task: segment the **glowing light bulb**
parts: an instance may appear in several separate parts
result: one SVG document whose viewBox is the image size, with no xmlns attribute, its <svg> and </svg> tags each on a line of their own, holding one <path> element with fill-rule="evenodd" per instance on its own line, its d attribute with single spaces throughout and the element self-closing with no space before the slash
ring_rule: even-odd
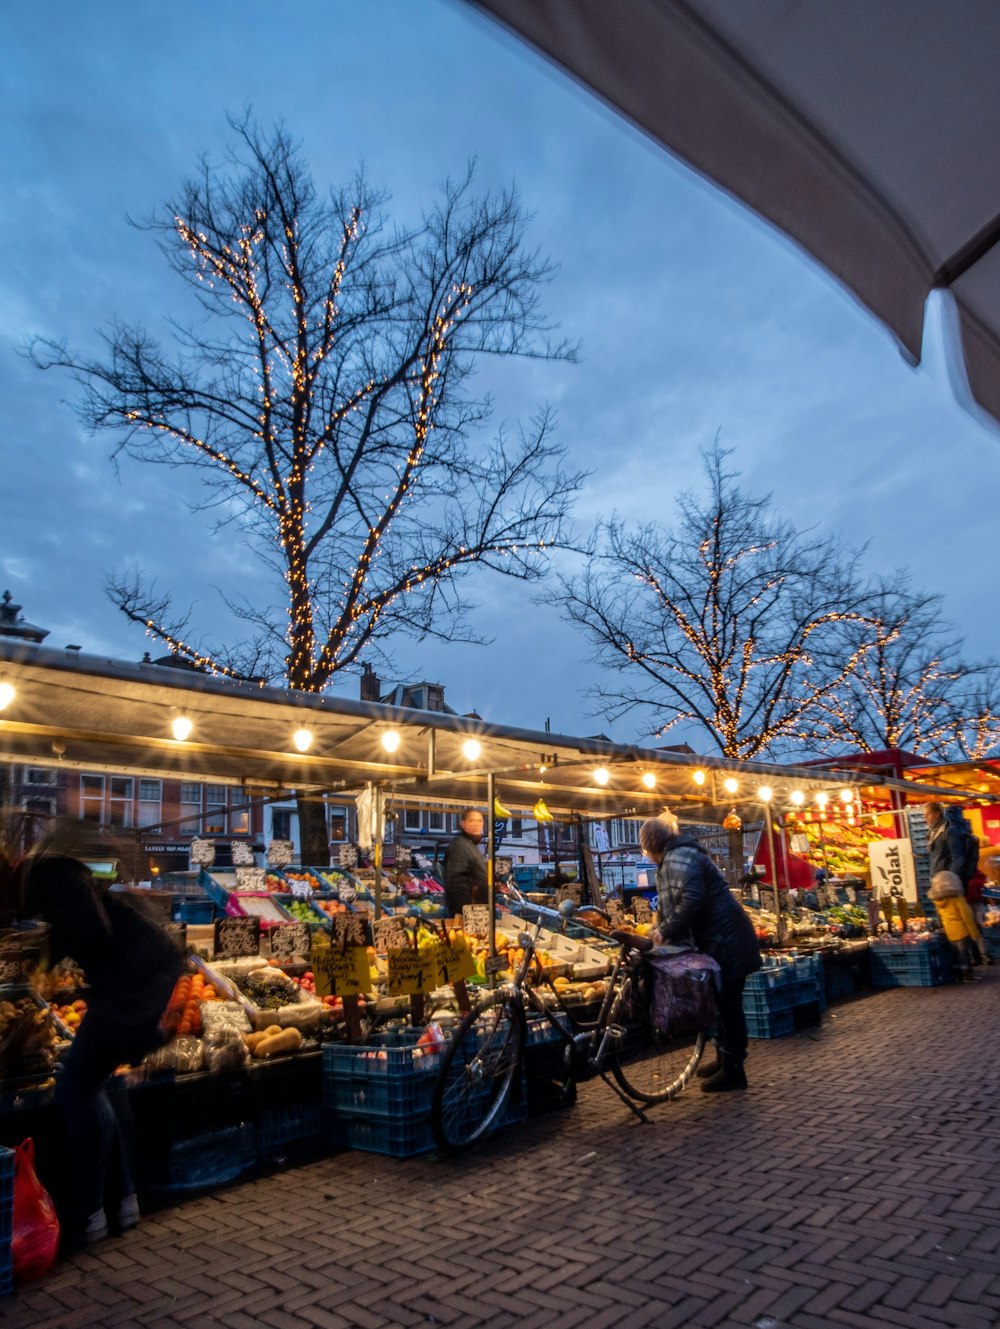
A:
<svg viewBox="0 0 1000 1329">
<path fill-rule="evenodd" d="M 732 794 L 736 792 L 738 788 L 738 781 L 732 777 L 727 777 L 724 782 L 724 788 L 728 793 Z"/>
<path fill-rule="evenodd" d="M 854 799 L 854 795 L 852 790 L 848 788 L 845 788 L 840 791 L 840 798 L 843 803 L 846 804 L 852 803 Z"/>
<path fill-rule="evenodd" d="M 706 777 L 705 772 L 700 769 L 696 769 L 692 776 L 694 783 L 700 786 L 704 785 Z"/>
<path fill-rule="evenodd" d="M 657 780 L 655 773 L 651 772 L 645 772 L 642 776 L 642 783 L 647 789 L 651 789 L 655 788 Z"/>
<path fill-rule="evenodd" d="M 828 796 L 825 792 L 821 791 L 816 794 L 815 802 L 819 808 L 826 808 L 828 801 Z"/>
<path fill-rule="evenodd" d="M 388 731 L 383 734 L 381 739 L 382 745 L 386 752 L 393 753 L 399 749 L 401 743 L 401 739 L 399 733 L 395 731 Z"/>
<path fill-rule="evenodd" d="M 796 806 L 801 806 L 804 801 L 804 793 L 800 790 L 793 790 L 790 796 L 790 801 Z"/>
<path fill-rule="evenodd" d="M 773 798 L 773 789 L 769 786 L 760 786 L 758 790 L 758 796 L 761 801 L 768 802 Z"/>
<path fill-rule="evenodd" d="M 309 750 L 313 740 L 313 736 L 310 730 L 303 728 L 298 728 L 293 735 L 293 743 L 298 751 L 304 753 Z"/>
<path fill-rule="evenodd" d="M 462 743 L 462 751 L 463 755 L 467 760 L 472 761 L 476 760 L 480 755 L 482 750 L 480 741 L 474 739 L 469 739 Z"/>
<path fill-rule="evenodd" d="M 171 727 L 173 736 L 177 741 L 185 741 L 190 735 L 193 729 L 193 722 L 186 716 L 178 716 L 173 719 Z"/>
<path fill-rule="evenodd" d="M 598 785 L 605 786 L 609 780 L 609 773 L 606 768 L 602 767 L 596 769 L 593 773 L 593 779 Z"/>
<path fill-rule="evenodd" d="M 0 710 L 6 709 L 16 697 L 16 689 L 9 682 L 0 682 Z"/>
</svg>

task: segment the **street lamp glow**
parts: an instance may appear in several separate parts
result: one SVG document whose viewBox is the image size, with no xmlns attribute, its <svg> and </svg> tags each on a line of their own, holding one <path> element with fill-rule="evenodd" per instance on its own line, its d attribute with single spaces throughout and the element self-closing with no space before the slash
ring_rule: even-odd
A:
<svg viewBox="0 0 1000 1329">
<path fill-rule="evenodd" d="M 642 784 L 648 789 L 652 790 L 656 786 L 657 780 L 656 774 L 650 771 L 644 773 L 642 776 Z"/>
<path fill-rule="evenodd" d="M 188 717 L 182 715 L 174 718 L 172 722 L 171 728 L 173 736 L 177 741 L 185 741 L 190 735 L 193 729 L 193 723 Z"/>
<path fill-rule="evenodd" d="M 840 799 L 844 804 L 848 804 L 854 801 L 854 794 L 852 790 L 848 788 L 845 788 L 840 791 Z"/>
<path fill-rule="evenodd" d="M 16 689 L 9 682 L 0 682 L 0 711 L 6 709 L 16 697 Z"/>
<path fill-rule="evenodd" d="M 816 794 L 815 800 L 818 807 L 825 808 L 828 802 L 828 796 L 825 792 L 821 791 Z"/>
<path fill-rule="evenodd" d="M 773 796 L 773 791 L 772 787 L 766 785 L 760 787 L 758 790 L 758 798 L 765 803 L 769 802 Z"/>
<path fill-rule="evenodd" d="M 475 761 L 480 755 L 482 750 L 480 742 L 474 738 L 470 738 L 463 742 L 461 749 L 464 757 L 470 761 Z"/>
<path fill-rule="evenodd" d="M 302 753 L 307 752 L 311 746 L 313 738 L 312 732 L 305 728 L 298 728 L 293 735 L 293 742 L 297 750 Z"/>
<path fill-rule="evenodd" d="M 801 806 L 804 802 L 804 793 L 800 790 L 797 789 L 792 791 L 790 798 L 791 803 L 796 806 Z"/>
<path fill-rule="evenodd" d="M 593 773 L 593 778 L 596 783 L 601 786 L 607 786 L 610 777 L 608 770 L 603 767 L 599 767 Z"/>
<path fill-rule="evenodd" d="M 401 742 L 401 738 L 397 731 L 391 730 L 385 732 L 382 736 L 381 741 L 382 745 L 386 752 L 390 753 L 394 753 L 399 749 Z"/>
<path fill-rule="evenodd" d="M 706 777 L 704 771 L 700 769 L 696 769 L 692 776 L 694 783 L 700 786 L 704 785 Z"/>
<path fill-rule="evenodd" d="M 724 788 L 727 793 L 734 794 L 738 788 L 738 781 L 732 777 L 728 777 L 724 782 Z"/>
</svg>

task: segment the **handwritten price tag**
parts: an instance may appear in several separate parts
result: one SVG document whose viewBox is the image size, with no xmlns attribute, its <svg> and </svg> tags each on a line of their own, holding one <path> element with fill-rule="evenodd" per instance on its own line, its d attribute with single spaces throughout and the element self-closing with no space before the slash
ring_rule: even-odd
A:
<svg viewBox="0 0 1000 1329">
<path fill-rule="evenodd" d="M 293 841 L 273 839 L 269 843 L 267 853 L 268 862 L 271 867 L 289 866 L 293 861 Z"/>
<path fill-rule="evenodd" d="M 433 990 L 437 983 L 437 947 L 416 950 L 409 946 L 388 951 L 388 996 L 411 995 Z"/>
<path fill-rule="evenodd" d="M 236 867 L 235 877 L 238 891 L 263 892 L 266 888 L 266 871 L 262 868 L 247 866 Z"/>
<path fill-rule="evenodd" d="M 373 944 L 368 920 L 363 915 L 347 913 L 339 913 L 330 916 L 332 938 L 341 946 L 351 946 L 366 947 Z"/>
<path fill-rule="evenodd" d="M 637 923 L 643 923 L 652 921 L 652 911 L 648 901 L 639 895 L 633 898 L 632 907 L 635 919 Z"/>
<path fill-rule="evenodd" d="M 307 923 L 298 921 L 287 923 L 277 924 L 268 931 L 272 957 L 285 962 L 299 959 L 308 961 L 311 947 L 311 931 Z"/>
<path fill-rule="evenodd" d="M 251 845 L 243 841 L 231 841 L 231 845 L 232 861 L 235 866 L 252 866 L 256 863 L 253 849 Z"/>
<path fill-rule="evenodd" d="M 343 950 L 318 939 L 314 943 L 311 957 L 316 994 L 320 996 L 353 996 L 371 992 L 373 987 L 366 948 L 350 946 Z"/>
<path fill-rule="evenodd" d="M 215 924 L 215 955 L 221 957 L 233 957 L 259 954 L 260 920 L 258 916 L 251 917 L 231 917 L 217 920 Z"/>
<path fill-rule="evenodd" d="M 488 935 L 490 923 L 490 910 L 487 904 L 464 905 L 462 910 L 463 922 L 463 927 L 466 934 L 484 938 Z"/>
<path fill-rule="evenodd" d="M 204 839 L 196 838 L 191 841 L 190 853 L 191 862 L 201 866 L 208 867 L 214 863 L 216 850 L 214 842 Z"/>
<path fill-rule="evenodd" d="M 408 941 L 407 932 L 402 920 L 398 918 L 383 918 L 373 922 L 373 943 L 377 951 L 384 952 L 406 946 Z"/>
<path fill-rule="evenodd" d="M 451 984 L 471 977 L 476 971 L 475 961 L 467 941 L 465 939 L 438 943 L 436 950 L 436 958 L 438 973 L 438 983 Z"/>
</svg>

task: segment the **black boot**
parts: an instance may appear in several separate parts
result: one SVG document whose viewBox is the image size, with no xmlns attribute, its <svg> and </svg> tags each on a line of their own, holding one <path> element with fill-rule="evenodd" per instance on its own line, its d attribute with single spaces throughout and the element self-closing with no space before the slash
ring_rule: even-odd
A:
<svg viewBox="0 0 1000 1329">
<path fill-rule="evenodd" d="M 696 1078 L 705 1079 L 718 1073 L 721 1068 L 720 1050 L 717 1042 L 714 1046 L 714 1054 L 711 1060 L 705 1060 L 699 1066 L 696 1072 Z"/>
<path fill-rule="evenodd" d="M 744 1071 L 742 1059 L 738 1059 L 720 1049 L 719 1054 L 720 1067 L 718 1071 L 709 1078 L 705 1079 L 701 1087 L 702 1092 L 711 1093 L 748 1088 L 747 1078 Z"/>
</svg>

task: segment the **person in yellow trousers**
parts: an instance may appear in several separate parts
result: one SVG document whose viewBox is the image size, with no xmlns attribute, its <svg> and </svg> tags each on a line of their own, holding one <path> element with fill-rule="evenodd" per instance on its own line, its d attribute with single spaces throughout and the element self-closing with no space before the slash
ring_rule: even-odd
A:
<svg viewBox="0 0 1000 1329">
<path fill-rule="evenodd" d="M 972 963 L 973 947 L 977 947 L 981 955 L 985 948 L 970 905 L 965 897 L 961 881 L 956 873 L 949 871 L 939 871 L 932 878 L 929 897 L 934 904 L 946 936 L 958 953 L 959 975 L 962 981 L 973 981 Z"/>
</svg>

